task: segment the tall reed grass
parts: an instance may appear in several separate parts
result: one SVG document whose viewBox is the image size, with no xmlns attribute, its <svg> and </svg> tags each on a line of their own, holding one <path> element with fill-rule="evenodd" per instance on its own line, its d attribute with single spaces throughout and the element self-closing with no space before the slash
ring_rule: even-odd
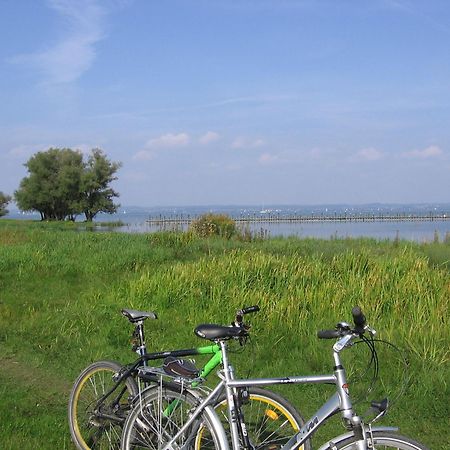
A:
<svg viewBox="0 0 450 450">
<path fill-rule="evenodd" d="M 3 448 L 70 448 L 65 413 L 68 391 L 71 383 L 84 366 L 97 359 L 117 359 L 127 363 L 134 358 L 128 345 L 131 328 L 119 311 L 124 307 L 157 311 L 160 320 L 147 322 L 147 344 L 153 350 L 196 346 L 202 343 L 191 331 L 200 322 L 230 323 L 237 308 L 258 303 L 262 311 L 248 319 L 253 324 L 251 341 L 244 350 L 231 356 L 240 376 L 269 376 L 330 372 L 330 342 L 318 341 L 315 335 L 318 329 L 332 327 L 339 320 L 351 320 L 350 309 L 357 304 L 363 308 L 369 321 L 379 332 L 379 336 L 405 349 L 408 359 L 409 389 L 401 403 L 410 409 L 393 408 L 392 420 L 400 423 L 405 433 L 414 435 L 436 449 L 442 448 L 440 438 L 447 432 L 450 325 L 449 305 L 450 299 L 450 245 L 443 243 L 421 245 L 402 242 L 395 243 L 370 240 L 307 240 L 280 238 L 246 242 L 216 238 L 202 239 L 187 233 L 160 233 L 144 235 L 86 232 L 78 232 L 69 227 L 1 220 L 0 229 L 0 417 L 0 437 Z M 331 391 L 317 387 L 282 390 L 302 410 L 310 414 Z M 402 375 L 388 353 L 381 362 L 387 370 L 386 386 L 398 383 Z"/>
</svg>

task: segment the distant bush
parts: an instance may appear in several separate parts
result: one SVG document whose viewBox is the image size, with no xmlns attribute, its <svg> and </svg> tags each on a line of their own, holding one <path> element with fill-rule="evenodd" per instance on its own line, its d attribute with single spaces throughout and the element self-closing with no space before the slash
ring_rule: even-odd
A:
<svg viewBox="0 0 450 450">
<path fill-rule="evenodd" d="M 8 210 L 6 209 L 6 205 L 10 202 L 11 198 L 10 196 L 6 195 L 2 192 L 0 190 L 0 217 L 5 215 L 8 214 Z"/>
<path fill-rule="evenodd" d="M 188 230 L 201 237 L 220 236 L 229 239 L 236 233 L 236 223 L 232 218 L 224 214 L 219 214 L 207 213 L 199 217 L 192 222 Z"/>
<path fill-rule="evenodd" d="M 261 241 L 269 238 L 270 234 L 269 230 L 265 229 L 262 227 L 258 229 L 254 230 L 251 229 L 248 223 L 237 228 L 236 233 L 236 237 L 238 241 L 245 242 L 252 242 Z"/>
</svg>

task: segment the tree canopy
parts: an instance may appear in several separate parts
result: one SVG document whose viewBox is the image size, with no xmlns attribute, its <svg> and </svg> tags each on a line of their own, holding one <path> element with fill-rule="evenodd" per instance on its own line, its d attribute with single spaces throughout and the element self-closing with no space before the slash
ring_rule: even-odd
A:
<svg viewBox="0 0 450 450">
<path fill-rule="evenodd" d="M 109 161 L 100 149 L 93 149 L 85 164 L 81 179 L 81 199 L 80 204 L 87 220 L 92 221 L 96 214 L 100 212 L 113 213 L 117 210 L 117 206 L 113 202 L 113 198 L 120 195 L 110 187 L 110 183 L 116 179 L 115 174 L 122 164 Z"/>
<path fill-rule="evenodd" d="M 6 205 L 8 204 L 11 199 L 11 197 L 7 195 L 0 191 L 0 217 L 5 215 L 8 214 L 8 210 L 6 209 Z"/>
<path fill-rule="evenodd" d="M 112 200 L 120 195 L 110 187 L 110 183 L 116 179 L 115 174 L 120 167 L 120 163 L 110 161 L 101 149 L 93 149 L 85 162 L 81 152 L 67 148 L 50 148 L 49 150 L 36 153 L 25 164 L 30 175 L 22 179 L 19 189 L 15 193 L 15 199 L 19 208 L 29 211 L 34 210 L 39 212 L 42 220 L 75 220 L 76 215 L 84 214 L 87 221 L 92 221 L 98 212 L 114 213 L 118 206 Z"/>
</svg>

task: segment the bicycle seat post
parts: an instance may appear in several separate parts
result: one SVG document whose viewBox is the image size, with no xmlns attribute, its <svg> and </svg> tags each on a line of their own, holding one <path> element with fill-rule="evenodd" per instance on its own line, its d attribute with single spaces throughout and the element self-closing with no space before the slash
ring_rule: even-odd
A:
<svg viewBox="0 0 450 450">
<path fill-rule="evenodd" d="M 148 312 L 131 309 L 122 309 L 122 313 L 135 327 L 132 337 L 133 347 L 133 351 L 136 351 L 142 358 L 147 352 L 145 342 L 144 327 L 143 325 L 145 320 L 149 318 L 153 319 L 157 319 L 157 315 L 153 312 Z M 147 362 L 144 358 L 143 363 L 144 366 L 147 366 Z"/>
<path fill-rule="evenodd" d="M 135 350 L 140 356 L 144 356 L 147 352 L 146 346 L 145 344 L 144 325 L 144 321 L 142 320 L 137 322 L 136 321 L 135 330 L 133 334 L 137 339 L 137 344 L 136 342 Z M 147 361 L 144 360 L 143 363 L 146 367 Z"/>
</svg>

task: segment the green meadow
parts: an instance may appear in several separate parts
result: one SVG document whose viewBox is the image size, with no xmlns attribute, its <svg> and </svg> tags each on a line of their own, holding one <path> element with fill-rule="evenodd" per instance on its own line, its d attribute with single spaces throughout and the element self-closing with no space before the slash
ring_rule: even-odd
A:
<svg viewBox="0 0 450 450">
<path fill-rule="evenodd" d="M 402 358 L 394 347 L 380 346 L 380 379 L 368 396 L 379 401 L 385 391 L 394 398 L 391 410 L 380 424 L 400 426 L 401 432 L 423 442 L 433 449 L 449 448 L 450 247 L 450 242 L 422 244 L 361 239 L 323 240 L 288 238 L 256 239 L 244 242 L 238 239 L 199 238 L 187 233 L 124 234 L 111 232 L 79 231 L 71 224 L 26 222 L 1 219 L 0 224 L 0 440 L 2 449 L 72 449 L 67 423 L 67 402 L 72 383 L 83 368 L 97 359 L 116 359 L 125 363 L 135 359 L 130 346 L 131 325 L 119 314 L 123 307 L 156 311 L 159 320 L 146 322 L 147 346 L 153 351 L 200 346 L 203 342 L 193 334 L 194 326 L 203 322 L 230 323 L 237 308 L 258 304 L 262 311 L 251 316 L 252 338 L 245 347 L 235 346 L 230 356 L 238 375 L 256 377 L 331 373 L 331 342 L 316 339 L 316 330 L 333 327 L 339 320 L 351 321 L 351 307 L 360 305 L 379 337 L 402 349 Z M 280 390 L 308 418 L 333 391 L 329 386 L 285 386 Z M 352 391 L 363 399 L 371 382 L 371 372 L 365 370 L 369 357 L 362 344 L 347 352 L 348 366 L 354 380 Z M 323 439 L 345 431 L 336 416 L 312 442 L 317 448 Z M 361 413 L 366 410 L 366 402 L 360 401 Z"/>
</svg>

